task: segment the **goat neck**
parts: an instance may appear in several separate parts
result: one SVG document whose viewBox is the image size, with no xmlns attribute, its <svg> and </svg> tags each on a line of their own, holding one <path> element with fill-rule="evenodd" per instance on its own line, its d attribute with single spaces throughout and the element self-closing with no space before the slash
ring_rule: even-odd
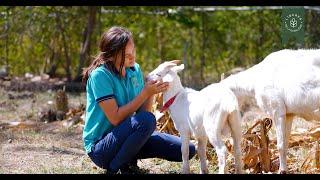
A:
<svg viewBox="0 0 320 180">
<path fill-rule="evenodd" d="M 170 83 L 168 90 L 163 93 L 163 99 L 164 103 L 168 101 L 168 100 L 184 90 L 184 89 L 179 79 L 178 80 L 174 80 L 176 81 Z"/>
</svg>

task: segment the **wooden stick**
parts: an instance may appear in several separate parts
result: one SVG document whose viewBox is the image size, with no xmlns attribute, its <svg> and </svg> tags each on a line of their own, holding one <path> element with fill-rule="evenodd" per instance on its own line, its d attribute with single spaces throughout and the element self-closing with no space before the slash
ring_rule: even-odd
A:
<svg viewBox="0 0 320 180">
<path fill-rule="evenodd" d="M 169 122 L 170 118 L 167 118 L 166 122 L 164 124 L 160 130 L 158 131 L 161 132 L 167 127 L 167 126 Z"/>
<path fill-rule="evenodd" d="M 320 154 L 319 145 L 319 141 L 316 141 L 315 156 L 315 161 L 316 167 L 319 171 L 320 169 Z"/>
<path fill-rule="evenodd" d="M 266 123 L 268 119 L 264 119 L 260 124 L 261 129 L 260 134 L 260 147 L 262 148 L 262 152 L 259 154 L 260 160 L 261 158 L 260 164 L 261 162 L 261 167 L 264 172 L 269 172 L 271 167 L 270 157 L 269 153 L 268 144 L 267 129 L 266 125 L 269 125 Z"/>
</svg>

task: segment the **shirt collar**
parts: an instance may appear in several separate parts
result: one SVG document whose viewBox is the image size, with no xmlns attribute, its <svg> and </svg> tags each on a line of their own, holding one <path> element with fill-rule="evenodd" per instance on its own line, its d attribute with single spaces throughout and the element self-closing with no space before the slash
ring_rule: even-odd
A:
<svg viewBox="0 0 320 180">
<path fill-rule="evenodd" d="M 135 68 L 136 67 L 128 67 L 130 68 L 126 68 L 126 75 L 128 78 L 132 77 L 135 71 L 136 71 Z"/>
</svg>

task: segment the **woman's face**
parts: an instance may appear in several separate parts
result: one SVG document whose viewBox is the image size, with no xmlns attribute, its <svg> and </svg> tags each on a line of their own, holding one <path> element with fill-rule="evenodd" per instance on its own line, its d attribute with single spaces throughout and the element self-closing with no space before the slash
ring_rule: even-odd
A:
<svg viewBox="0 0 320 180">
<path fill-rule="evenodd" d="M 125 53 L 125 58 L 124 67 L 133 67 L 135 63 L 135 48 L 134 44 L 132 40 L 129 40 L 126 46 Z"/>
</svg>

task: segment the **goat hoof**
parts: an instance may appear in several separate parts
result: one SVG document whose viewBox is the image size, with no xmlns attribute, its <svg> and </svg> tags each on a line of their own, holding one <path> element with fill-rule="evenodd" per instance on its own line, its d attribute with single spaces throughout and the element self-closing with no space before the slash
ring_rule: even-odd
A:
<svg viewBox="0 0 320 180">
<path fill-rule="evenodd" d="M 288 173 L 284 170 L 280 170 L 279 173 L 280 174 L 286 174 Z"/>
<path fill-rule="evenodd" d="M 238 174 L 242 174 L 246 173 L 242 170 L 236 170 L 236 172 L 234 173 Z"/>
<path fill-rule="evenodd" d="M 185 174 L 190 174 L 190 170 L 182 170 L 182 172 L 180 173 Z"/>
<path fill-rule="evenodd" d="M 209 173 L 208 169 L 204 170 L 200 170 L 200 174 L 209 174 Z"/>
</svg>

